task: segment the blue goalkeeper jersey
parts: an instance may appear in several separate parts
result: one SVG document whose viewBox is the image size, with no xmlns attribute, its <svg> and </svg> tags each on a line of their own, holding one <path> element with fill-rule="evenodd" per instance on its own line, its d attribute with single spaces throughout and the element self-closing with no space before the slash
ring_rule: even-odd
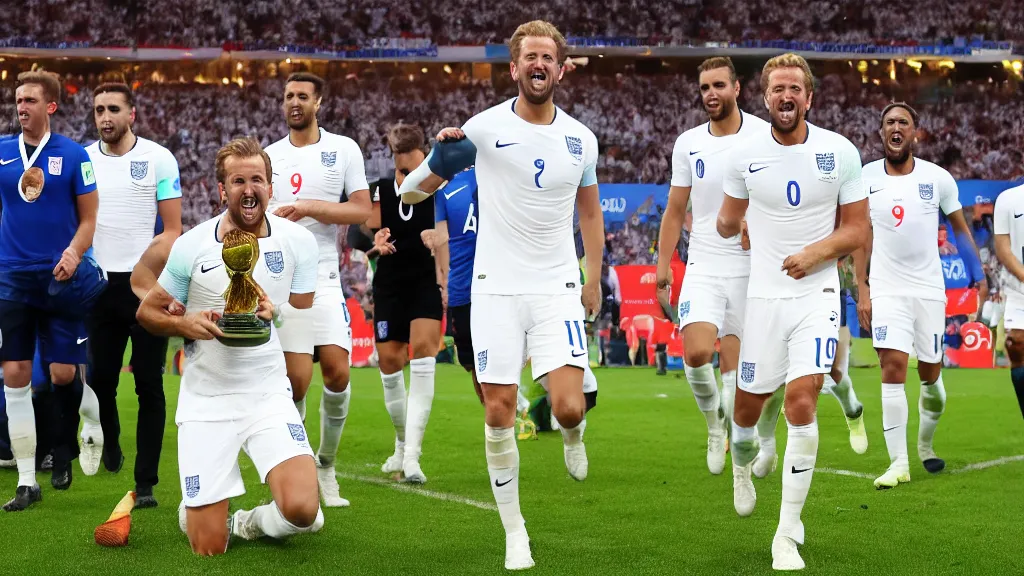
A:
<svg viewBox="0 0 1024 576">
<path fill-rule="evenodd" d="M 471 288 L 476 245 L 478 218 L 477 195 L 477 182 L 474 168 L 469 168 L 453 177 L 446 186 L 435 194 L 435 222 L 447 221 L 449 236 L 449 253 L 448 306 L 453 307 L 469 304 L 471 299 Z"/>
</svg>

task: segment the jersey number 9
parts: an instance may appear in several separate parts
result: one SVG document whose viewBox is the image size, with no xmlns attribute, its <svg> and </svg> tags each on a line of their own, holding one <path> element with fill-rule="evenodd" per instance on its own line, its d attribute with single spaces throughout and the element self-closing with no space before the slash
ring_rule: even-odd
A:
<svg viewBox="0 0 1024 576">
<path fill-rule="evenodd" d="M 297 195 L 301 189 L 302 183 L 302 177 L 300 173 L 293 173 L 290 179 L 290 183 L 293 187 L 292 194 Z"/>
<path fill-rule="evenodd" d="M 904 208 L 900 205 L 895 205 L 892 209 L 891 213 L 896 220 L 895 227 L 899 227 L 902 223 L 904 218 Z"/>
</svg>

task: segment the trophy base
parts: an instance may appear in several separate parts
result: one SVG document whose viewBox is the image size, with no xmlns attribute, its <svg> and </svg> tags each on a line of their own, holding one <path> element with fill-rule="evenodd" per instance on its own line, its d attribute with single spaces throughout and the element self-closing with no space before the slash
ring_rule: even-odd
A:
<svg viewBox="0 0 1024 576">
<path fill-rule="evenodd" d="M 247 314 L 233 314 L 225 315 L 217 321 L 217 325 L 221 330 L 224 336 L 216 338 L 225 346 L 236 347 L 250 347 L 259 346 L 268 342 L 271 334 L 271 324 L 259 318 L 253 313 Z"/>
</svg>

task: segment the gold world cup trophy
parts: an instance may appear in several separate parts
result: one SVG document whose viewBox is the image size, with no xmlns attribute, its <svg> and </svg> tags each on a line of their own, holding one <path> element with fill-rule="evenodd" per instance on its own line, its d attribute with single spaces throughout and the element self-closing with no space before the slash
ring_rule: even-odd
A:
<svg viewBox="0 0 1024 576">
<path fill-rule="evenodd" d="M 271 323 L 255 316 L 262 290 L 252 277 L 252 273 L 258 260 L 259 250 L 258 238 L 251 233 L 236 229 L 226 233 L 223 242 L 222 256 L 230 281 L 228 288 L 224 295 L 225 301 L 224 314 L 216 323 L 224 335 L 217 339 L 226 346 L 241 347 L 259 346 L 270 340 Z"/>
</svg>

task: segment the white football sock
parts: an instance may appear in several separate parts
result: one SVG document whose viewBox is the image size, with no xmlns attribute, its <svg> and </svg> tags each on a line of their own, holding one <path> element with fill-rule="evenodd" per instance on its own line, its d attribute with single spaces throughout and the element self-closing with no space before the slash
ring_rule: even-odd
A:
<svg viewBox="0 0 1024 576">
<path fill-rule="evenodd" d="M 795 425 L 788 423 L 788 438 L 783 462 L 782 495 L 779 524 L 776 535 L 790 538 L 799 544 L 804 543 L 804 529 L 800 517 L 810 488 L 815 465 L 819 439 L 817 421 L 804 425 Z"/>
<path fill-rule="evenodd" d="M 596 391 L 598 386 L 596 376 L 593 371 L 588 362 L 584 368 L 584 390 L 592 390 Z"/>
<path fill-rule="evenodd" d="M 523 386 L 519 385 L 517 388 L 517 413 L 521 413 L 529 408 L 530 404 L 528 400 L 523 393 Z"/>
<path fill-rule="evenodd" d="M 730 371 L 721 373 L 722 379 L 721 404 L 727 422 L 732 422 L 733 417 L 737 379 L 737 375 L 736 371 Z"/>
<path fill-rule="evenodd" d="M 903 383 L 883 383 L 881 392 L 882 406 L 883 432 L 891 462 L 905 468 L 909 468 L 907 453 L 907 440 L 908 404 Z"/>
<path fill-rule="evenodd" d="M 564 445 L 573 445 L 581 443 L 583 438 L 583 433 L 585 429 L 586 420 L 584 418 L 576 428 L 567 428 L 563 426 L 559 426 L 563 439 Z"/>
<path fill-rule="evenodd" d="M 525 521 L 522 516 L 519 500 L 518 480 L 519 470 L 519 455 L 514 428 L 495 428 L 485 425 L 486 457 L 491 486 L 503 526 L 507 535 L 525 532 Z"/>
<path fill-rule="evenodd" d="M 832 395 L 838 400 L 844 413 L 847 418 L 857 418 L 863 413 L 863 406 L 859 401 L 853 388 L 852 379 L 845 373 L 840 381 L 835 383 L 831 390 Z"/>
<path fill-rule="evenodd" d="M 326 467 L 334 465 L 339 444 L 348 413 L 352 388 L 350 384 L 343 392 L 334 392 L 324 387 L 323 394 L 320 404 L 320 444 L 317 454 L 320 465 Z"/>
<path fill-rule="evenodd" d="M 300 416 L 301 421 L 304 425 L 306 418 L 306 414 L 307 408 L 306 397 L 304 396 L 301 400 L 295 401 L 294 404 Z"/>
<path fill-rule="evenodd" d="M 384 398 L 386 407 L 395 429 L 397 441 L 404 443 L 405 439 L 406 419 L 406 392 L 404 380 L 404 374 L 401 370 L 393 374 L 386 374 L 380 372 L 384 390 Z"/>
<path fill-rule="evenodd" d="M 767 399 L 763 405 L 762 412 L 757 424 L 757 434 L 759 439 L 761 450 L 772 453 L 776 453 L 776 441 L 775 434 L 781 409 L 785 399 L 785 387 L 777 389 L 775 393 Z"/>
<path fill-rule="evenodd" d="M 931 451 L 934 435 L 939 419 L 944 411 L 946 403 L 946 393 L 944 389 L 941 373 L 939 377 L 933 384 L 922 383 L 919 401 L 919 433 L 918 438 L 919 450 Z"/>
<path fill-rule="evenodd" d="M 733 463 L 737 466 L 743 467 L 751 463 L 756 456 L 759 448 L 757 438 L 756 427 L 741 427 L 733 421 L 731 436 L 731 449 L 733 457 Z"/>
<path fill-rule="evenodd" d="M 422 443 L 431 411 L 435 384 L 435 358 L 414 359 L 410 363 L 410 382 L 408 402 L 408 413 L 406 423 L 406 437 L 405 460 L 419 460 L 422 450 Z"/>
<path fill-rule="evenodd" d="M 698 367 L 694 367 L 684 364 L 684 372 L 693 392 L 698 407 L 704 415 L 709 431 L 720 426 L 721 418 L 719 411 L 720 407 L 719 395 L 713 366 L 709 363 Z"/>
<path fill-rule="evenodd" d="M 288 521 L 281 512 L 276 502 L 268 504 L 259 506 L 252 510 L 252 514 L 249 521 L 257 524 L 265 535 L 277 539 L 281 539 L 301 533 L 317 532 L 324 526 L 324 519 L 322 510 L 318 509 L 317 515 L 313 524 L 307 527 L 298 527 Z"/>
<path fill-rule="evenodd" d="M 15 458 L 19 475 L 18 486 L 33 486 L 37 484 L 35 476 L 36 470 L 36 434 L 35 415 L 31 398 L 32 388 L 31 385 L 16 389 L 4 386 L 11 450 Z"/>
<path fill-rule="evenodd" d="M 79 412 L 83 420 L 83 433 L 86 427 L 98 426 L 100 422 L 100 412 L 98 399 L 93 389 L 83 379 L 83 394 Z"/>
</svg>

